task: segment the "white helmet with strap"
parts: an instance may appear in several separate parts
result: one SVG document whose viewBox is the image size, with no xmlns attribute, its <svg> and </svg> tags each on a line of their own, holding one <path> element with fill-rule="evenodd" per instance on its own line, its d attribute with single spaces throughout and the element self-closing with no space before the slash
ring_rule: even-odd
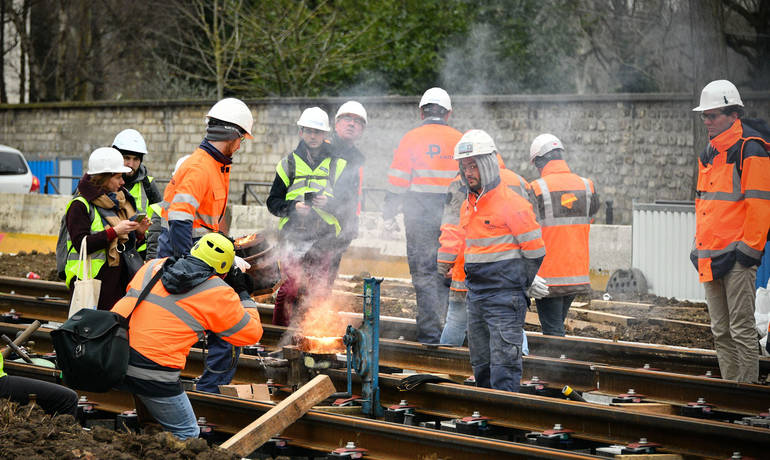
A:
<svg viewBox="0 0 770 460">
<path fill-rule="evenodd" d="M 536 158 L 542 156 L 555 149 L 560 149 L 564 150 L 563 144 L 561 142 L 554 134 L 545 133 L 536 137 L 533 141 L 530 148 L 530 161 L 532 162 Z"/>
<path fill-rule="evenodd" d="M 310 107 L 303 111 L 297 123 L 297 126 L 315 129 L 326 132 L 330 131 L 330 127 L 328 114 L 324 110 L 319 107 Z"/>
<path fill-rule="evenodd" d="M 727 80 L 715 80 L 706 85 L 702 90 L 700 98 L 700 105 L 692 110 L 695 111 L 703 111 L 731 106 L 735 105 L 740 106 L 744 105 L 741 99 L 738 91 L 734 84 Z"/>
<path fill-rule="evenodd" d="M 486 132 L 480 129 L 472 129 L 464 133 L 454 149 L 454 154 L 453 158 L 456 160 L 482 155 L 491 154 L 497 151 L 496 145 L 490 135 Z"/>
<path fill-rule="evenodd" d="M 452 111 L 452 109 L 450 97 L 447 92 L 443 89 L 438 87 L 434 87 L 427 90 L 423 95 L 420 101 L 419 106 L 421 108 L 426 105 L 430 104 L 434 104 L 438 105 L 442 107 L 448 111 Z"/>
<path fill-rule="evenodd" d="M 212 118 L 236 125 L 246 133 L 245 137 L 249 139 L 253 139 L 252 133 L 253 119 L 252 113 L 244 102 L 235 98 L 225 98 L 213 105 L 206 116 L 207 123 Z"/>
<path fill-rule="evenodd" d="M 131 168 L 124 166 L 124 162 L 123 157 L 119 151 L 110 147 L 101 147 L 93 151 L 89 157 L 88 162 L 88 167 L 87 174 L 94 175 L 106 173 L 128 173 L 132 171 Z"/>
<path fill-rule="evenodd" d="M 364 124 L 368 123 L 367 117 L 367 113 L 363 105 L 356 101 L 350 101 L 346 102 L 340 106 L 337 112 L 335 117 L 335 121 L 339 119 L 343 115 L 349 114 L 357 116 L 363 120 Z"/>
<path fill-rule="evenodd" d="M 143 155 L 148 153 L 145 141 L 141 134 L 136 129 L 125 129 L 116 135 L 111 146 L 122 152 L 124 151 L 137 153 Z"/>
</svg>

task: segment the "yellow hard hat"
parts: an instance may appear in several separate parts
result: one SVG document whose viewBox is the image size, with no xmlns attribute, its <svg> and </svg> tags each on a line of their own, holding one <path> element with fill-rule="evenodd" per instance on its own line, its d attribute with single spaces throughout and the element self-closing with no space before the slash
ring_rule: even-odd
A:
<svg viewBox="0 0 770 460">
<path fill-rule="evenodd" d="M 226 237 L 218 233 L 209 233 L 200 238 L 191 250 L 189 254 L 205 262 L 214 269 L 217 273 L 222 274 L 228 273 L 233 263 L 235 253 L 233 243 Z"/>
</svg>

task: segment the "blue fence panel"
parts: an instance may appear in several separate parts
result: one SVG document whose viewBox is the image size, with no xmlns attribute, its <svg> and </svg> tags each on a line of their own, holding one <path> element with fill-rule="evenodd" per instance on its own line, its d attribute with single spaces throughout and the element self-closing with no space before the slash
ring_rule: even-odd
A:
<svg viewBox="0 0 770 460">
<path fill-rule="evenodd" d="M 36 176 L 40 183 L 40 192 L 44 194 L 44 187 L 46 179 L 46 176 L 54 175 L 58 175 L 58 161 L 55 159 L 51 160 L 38 160 L 28 161 L 32 174 Z M 51 194 L 57 193 L 49 187 L 48 193 Z"/>
</svg>

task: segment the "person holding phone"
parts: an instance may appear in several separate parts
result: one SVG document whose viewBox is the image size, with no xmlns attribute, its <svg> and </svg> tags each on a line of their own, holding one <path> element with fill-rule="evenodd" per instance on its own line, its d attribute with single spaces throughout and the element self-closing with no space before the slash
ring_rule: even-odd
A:
<svg viewBox="0 0 770 460">
<path fill-rule="evenodd" d="M 298 121 L 300 141 L 295 150 L 277 164 L 275 178 L 266 204 L 271 213 L 280 218 L 279 227 L 282 249 L 281 253 L 284 281 L 276 294 L 273 324 L 287 326 L 302 306 L 301 299 L 306 296 L 319 299 L 329 294 L 328 275 L 342 229 L 339 217 L 343 206 L 334 191 L 346 187 L 340 180 L 347 165 L 347 160 L 334 156 L 331 144 L 325 139 L 330 127 L 328 114 L 319 107 L 312 107 L 304 110 Z"/>
</svg>

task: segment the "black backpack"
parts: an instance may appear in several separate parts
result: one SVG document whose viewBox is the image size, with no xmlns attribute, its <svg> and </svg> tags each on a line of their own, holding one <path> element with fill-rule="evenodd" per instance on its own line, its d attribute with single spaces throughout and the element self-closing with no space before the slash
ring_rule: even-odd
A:
<svg viewBox="0 0 770 460">
<path fill-rule="evenodd" d="M 95 392 L 106 392 L 123 381 L 127 370 L 129 355 L 128 326 L 132 312 L 125 318 L 114 312 L 102 310 L 81 309 L 58 328 L 50 333 L 56 355 L 58 366 L 61 370 L 64 382 L 67 386 L 76 390 Z M 165 264 L 154 276 L 138 297 L 134 308 L 141 303 L 164 272 Z"/>
</svg>

